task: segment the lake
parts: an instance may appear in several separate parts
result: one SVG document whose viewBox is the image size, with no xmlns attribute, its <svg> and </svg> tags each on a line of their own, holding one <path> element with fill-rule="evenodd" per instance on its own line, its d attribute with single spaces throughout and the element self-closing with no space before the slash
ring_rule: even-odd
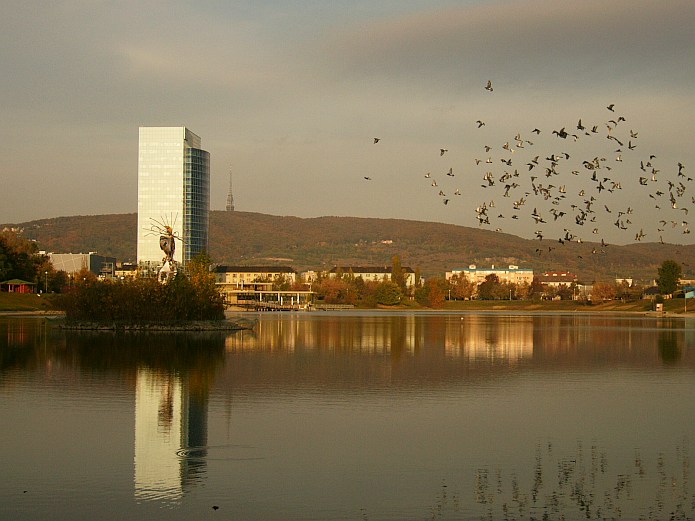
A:
<svg viewBox="0 0 695 521">
<path fill-rule="evenodd" d="M 0 481 L 0 520 L 203 519 L 265 520 L 582 519 L 692 519 L 695 514 L 695 483 L 691 471 L 690 443 L 695 442 L 695 319 L 633 315 L 382 312 L 259 313 L 255 331 L 187 333 L 126 333 L 66 332 L 42 317 L 0 317 L 0 442 L 3 472 Z"/>
</svg>

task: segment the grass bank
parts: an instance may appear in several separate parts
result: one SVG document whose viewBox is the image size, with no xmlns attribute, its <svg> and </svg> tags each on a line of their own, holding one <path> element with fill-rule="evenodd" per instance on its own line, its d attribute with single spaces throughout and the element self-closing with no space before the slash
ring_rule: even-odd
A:
<svg viewBox="0 0 695 521">
<path fill-rule="evenodd" d="M 647 300 L 629 301 L 631 302 L 611 301 L 599 304 L 588 305 L 572 301 L 544 301 L 540 302 L 528 301 L 485 301 L 474 300 L 470 301 L 446 301 L 443 310 L 448 311 L 524 311 L 531 312 L 535 311 L 556 312 L 648 312 L 652 311 L 652 302 Z M 57 295 L 51 294 L 38 295 L 34 294 L 0 293 L 0 312 L 7 311 L 24 311 L 28 312 L 39 311 L 56 311 L 53 304 Z M 684 299 L 672 299 L 664 301 L 664 311 L 673 314 L 684 314 L 686 307 Z M 695 299 L 687 301 L 687 315 L 695 314 Z M 397 307 L 388 309 L 422 309 L 416 305 L 409 304 L 408 306 Z"/>
<path fill-rule="evenodd" d="M 7 311 L 54 311 L 55 307 L 53 305 L 56 295 L 52 294 L 46 294 L 42 295 L 34 294 L 27 294 L 0 292 L 0 312 Z"/>
<path fill-rule="evenodd" d="M 483 301 L 473 300 L 471 301 L 451 301 L 445 303 L 444 310 L 459 311 L 526 311 L 531 312 L 535 311 L 574 312 L 625 312 L 629 313 L 640 312 L 653 312 L 653 303 L 649 300 L 641 300 L 624 302 L 620 301 L 608 301 L 603 303 L 587 304 L 574 301 L 543 301 L 539 302 L 531 301 Z M 685 314 L 685 304 L 683 299 L 671 299 L 664 302 L 664 311 L 668 313 Z M 695 314 L 695 300 L 689 300 L 686 314 Z"/>
</svg>

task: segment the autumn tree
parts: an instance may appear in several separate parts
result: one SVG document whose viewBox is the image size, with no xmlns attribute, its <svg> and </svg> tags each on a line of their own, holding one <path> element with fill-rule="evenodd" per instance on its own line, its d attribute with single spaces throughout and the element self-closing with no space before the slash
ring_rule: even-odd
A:
<svg viewBox="0 0 695 521">
<path fill-rule="evenodd" d="M 453 298 L 459 300 L 470 299 L 474 296 L 476 289 L 476 285 L 462 274 L 455 274 L 450 278 L 449 282 L 451 290 L 451 294 Z"/>
<path fill-rule="evenodd" d="M 604 282 L 598 282 L 593 285 L 592 294 L 592 300 L 605 301 L 612 300 L 616 298 L 617 294 L 617 288 L 614 283 Z"/>
<path fill-rule="evenodd" d="M 428 278 L 422 286 L 415 291 L 415 299 L 420 305 L 433 308 L 442 308 L 444 305 L 446 295 L 448 291 L 447 281 L 442 278 L 435 277 L 433 278 Z"/>
<path fill-rule="evenodd" d="M 354 290 L 351 297 L 349 289 L 350 285 L 349 282 L 340 278 L 335 278 L 329 277 L 324 279 L 315 287 L 315 291 L 318 298 L 329 304 L 338 304 L 353 303 L 352 301 L 356 296 Z"/>
<path fill-rule="evenodd" d="M 67 321 L 81 321 L 138 324 L 153 322 L 173 322 L 197 320 L 224 320 L 223 299 L 216 287 L 214 276 L 210 271 L 208 257 L 202 256 L 187 263 L 186 270 L 179 271 L 175 277 L 166 284 L 162 284 L 154 278 L 127 278 L 123 280 L 98 280 L 94 274 L 86 270 L 79 272 L 75 278 L 75 283 L 62 294 L 58 304 L 65 312 Z"/>
</svg>

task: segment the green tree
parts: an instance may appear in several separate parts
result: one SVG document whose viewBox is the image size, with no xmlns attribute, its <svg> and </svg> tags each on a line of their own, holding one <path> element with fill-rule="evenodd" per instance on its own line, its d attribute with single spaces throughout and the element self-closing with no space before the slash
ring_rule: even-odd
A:
<svg viewBox="0 0 695 521">
<path fill-rule="evenodd" d="M 415 267 L 414 278 L 414 287 L 418 289 L 421 285 L 421 271 L 419 267 Z"/>
<path fill-rule="evenodd" d="M 392 260 L 391 282 L 397 285 L 401 292 L 405 294 L 406 288 L 405 280 L 403 270 L 400 259 L 399 255 L 393 255 Z"/>
<path fill-rule="evenodd" d="M 571 285 L 561 284 L 557 287 L 556 294 L 558 296 L 563 300 L 572 300 L 574 291 L 573 282 Z"/>
<path fill-rule="evenodd" d="M 532 282 L 528 288 L 527 293 L 527 298 L 531 300 L 538 301 L 542 298 L 545 292 L 545 288 L 538 278 L 534 276 Z"/>
<path fill-rule="evenodd" d="M 376 301 L 378 304 L 391 306 L 399 304 L 402 297 L 402 293 L 400 288 L 396 283 L 389 281 L 385 281 L 380 283 L 375 292 Z"/>
<path fill-rule="evenodd" d="M 676 290 L 682 274 L 681 265 L 673 260 L 665 260 L 658 270 L 658 275 L 657 282 L 659 290 L 662 294 L 672 294 Z"/>
<path fill-rule="evenodd" d="M 0 280 L 17 278 L 38 284 L 44 271 L 39 271 L 40 267 L 46 262 L 46 257 L 42 255 L 38 255 L 38 248 L 35 242 L 26 239 L 16 232 L 7 230 L 0 232 Z"/>
<path fill-rule="evenodd" d="M 493 273 L 486 276 L 485 281 L 479 284 L 478 289 L 478 297 L 482 300 L 492 300 L 500 298 L 501 290 L 502 286 L 497 275 Z"/>
</svg>

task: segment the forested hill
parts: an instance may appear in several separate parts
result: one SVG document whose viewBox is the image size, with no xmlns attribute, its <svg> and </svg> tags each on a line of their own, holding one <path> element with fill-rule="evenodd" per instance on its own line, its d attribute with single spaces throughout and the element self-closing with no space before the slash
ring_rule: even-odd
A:
<svg viewBox="0 0 695 521">
<path fill-rule="evenodd" d="M 210 215 L 210 255 L 215 263 L 258 265 L 278 264 L 291 266 L 298 270 L 323 269 L 338 265 L 390 265 L 393 255 L 399 255 L 403 265 L 420 269 L 424 276 L 443 275 L 445 271 L 474 264 L 480 267 L 516 265 L 536 271 L 571 271 L 587 282 L 612 279 L 616 277 L 629 277 L 644 281 L 654 279 L 663 260 L 672 259 L 683 264 L 685 277 L 695 276 L 695 245 L 684 246 L 653 243 L 639 243 L 623 246 L 610 245 L 604 248 L 595 243 L 564 243 L 523 239 L 516 236 L 487 230 L 447 224 L 394 219 L 339 217 L 303 218 L 244 212 L 212 211 Z M 3 225 L 23 228 L 25 237 L 37 240 L 40 249 L 55 252 L 84 252 L 93 251 L 125 261 L 136 259 L 136 214 L 105 215 L 64 217 Z"/>
</svg>

